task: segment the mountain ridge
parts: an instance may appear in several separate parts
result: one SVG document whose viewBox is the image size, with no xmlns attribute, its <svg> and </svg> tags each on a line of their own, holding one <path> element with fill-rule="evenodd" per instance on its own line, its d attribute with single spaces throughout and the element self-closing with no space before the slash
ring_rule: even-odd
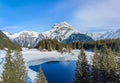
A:
<svg viewBox="0 0 120 83">
<path fill-rule="evenodd" d="M 99 41 L 101 39 L 115 39 L 120 38 L 120 29 L 118 29 L 114 31 L 110 31 L 103 34 L 99 37 Z"/>
<path fill-rule="evenodd" d="M 77 30 L 72 26 L 68 23 L 64 21 L 58 24 L 55 24 L 51 29 L 51 30 L 40 33 L 33 31 L 22 31 L 18 33 L 16 33 L 14 34 L 5 32 L 6 35 L 14 42 L 21 46 L 28 47 L 28 46 L 35 47 L 39 41 L 43 40 L 44 39 L 54 39 L 58 40 L 58 41 L 63 43 L 68 42 L 70 43 L 69 41 L 73 41 L 71 43 L 74 42 L 82 41 L 83 42 L 87 42 L 95 40 L 96 42 L 96 40 L 105 39 L 120 38 L 120 29 L 116 30 L 117 31 L 107 32 L 103 34 L 99 33 L 93 33 L 89 32 L 81 33 L 81 32 Z M 82 38 L 78 36 L 82 36 L 84 38 Z M 76 36 L 77 38 L 74 37 Z"/>
<path fill-rule="evenodd" d="M 64 21 L 58 24 L 55 24 L 52 28 L 51 30 L 44 32 L 40 33 L 31 31 L 24 31 L 17 33 L 13 34 L 11 33 L 7 33 L 5 32 L 6 35 L 15 43 L 21 46 L 27 47 L 31 46 L 29 47 L 35 47 L 39 42 L 40 41 L 44 39 L 55 39 L 59 41 L 60 42 L 66 41 L 67 43 L 67 40 L 65 39 L 69 38 L 69 40 L 76 42 L 79 40 L 82 40 L 80 39 L 78 39 L 78 40 L 74 38 L 75 39 L 70 38 L 71 35 L 74 34 L 78 35 L 79 33 L 79 36 L 84 35 L 86 34 L 82 34 L 68 23 Z M 82 38 L 83 39 L 85 40 L 86 39 Z M 88 39 L 90 39 L 89 37 Z"/>
<path fill-rule="evenodd" d="M 17 33 L 13 34 L 9 34 L 6 32 L 4 32 L 11 40 L 12 41 L 17 44 L 21 46 L 26 47 L 34 45 L 34 43 L 33 43 L 36 39 L 38 37 L 39 33 L 32 31 L 24 31 Z"/>
</svg>

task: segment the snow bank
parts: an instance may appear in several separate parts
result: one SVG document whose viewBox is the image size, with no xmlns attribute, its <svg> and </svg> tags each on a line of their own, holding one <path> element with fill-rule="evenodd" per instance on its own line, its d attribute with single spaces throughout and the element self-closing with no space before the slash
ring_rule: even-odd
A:
<svg viewBox="0 0 120 83">
<path fill-rule="evenodd" d="M 1 76 L 1 74 L 3 70 L 3 66 L 4 60 L 6 53 L 6 51 L 4 50 L 0 50 L 0 78 Z M 1 81 L 1 78 L 0 79 Z"/>
<path fill-rule="evenodd" d="M 35 79 L 37 72 L 34 71 L 29 68 L 29 66 L 37 65 L 50 61 L 57 61 L 72 60 L 77 60 L 77 58 L 79 54 L 80 51 L 78 50 L 74 50 L 70 53 L 64 53 L 62 54 L 56 51 L 48 52 L 40 52 L 39 50 L 35 49 L 31 49 L 23 48 L 23 49 L 22 53 L 25 60 L 25 64 L 27 69 L 29 78 L 33 81 Z M 6 52 L 7 51 L 2 50 L 0 50 L 0 77 L 3 70 L 4 56 L 5 58 Z M 93 64 L 92 63 L 93 52 L 85 51 L 86 55 L 87 55 L 87 59 L 89 64 Z"/>
<path fill-rule="evenodd" d="M 22 53 L 26 63 L 28 72 L 28 76 L 33 80 L 34 80 L 36 76 L 36 72 L 31 70 L 31 69 L 28 67 L 33 65 L 37 65 L 50 61 L 57 61 L 72 60 L 77 60 L 77 57 L 79 53 L 79 50 L 75 50 L 70 53 L 65 53 L 61 54 L 56 51 L 48 52 L 40 52 L 40 51 L 36 49 L 32 49 L 28 50 L 30 49 L 25 49 L 25 51 L 24 49 Z"/>
</svg>

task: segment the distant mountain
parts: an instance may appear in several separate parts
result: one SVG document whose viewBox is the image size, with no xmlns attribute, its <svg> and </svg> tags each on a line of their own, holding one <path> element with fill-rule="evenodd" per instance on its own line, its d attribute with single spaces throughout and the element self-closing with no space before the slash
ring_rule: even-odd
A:
<svg viewBox="0 0 120 83">
<path fill-rule="evenodd" d="M 91 37 L 92 39 L 96 40 L 100 39 L 98 38 L 103 34 L 101 33 L 96 33 L 88 32 L 83 33 Z"/>
<path fill-rule="evenodd" d="M 114 31 L 110 31 L 105 33 L 93 33 L 89 32 L 83 33 L 89 36 L 95 40 L 99 40 L 103 39 L 101 40 L 106 39 L 115 39 L 120 38 L 120 29 L 118 29 Z"/>
<path fill-rule="evenodd" d="M 55 39 L 59 41 L 60 42 L 66 43 L 67 44 L 67 39 L 71 41 L 72 42 L 68 42 L 69 43 L 81 41 L 83 42 L 86 41 L 84 42 L 92 41 L 94 40 L 90 37 L 84 34 L 81 34 L 78 30 L 74 29 L 71 25 L 64 21 L 64 22 L 59 23 L 61 24 L 55 24 L 51 30 L 46 32 L 41 33 L 38 38 L 36 42 L 36 45 L 40 40 L 45 39 Z M 73 37 L 74 35 L 74 39 Z M 81 37 L 78 37 L 79 36 Z"/>
<path fill-rule="evenodd" d="M 107 32 L 100 36 L 99 39 L 99 40 L 102 39 L 113 39 L 120 38 L 120 29 L 117 29 L 119 30 Z"/>
<path fill-rule="evenodd" d="M 65 39 L 71 35 L 71 34 L 76 33 L 80 33 L 80 32 L 74 29 L 71 25 L 64 21 L 64 22 L 59 23 L 61 24 L 55 24 L 51 30 L 43 33 L 45 35 L 49 38 L 52 39 L 56 39 L 60 41 L 64 40 Z"/>
<path fill-rule="evenodd" d="M 20 50 L 22 49 L 17 45 L 12 42 L 1 30 L 0 32 L 0 49 L 3 49 L 8 48 L 13 49 L 13 50 L 18 48 Z"/>
<path fill-rule="evenodd" d="M 76 33 L 80 33 L 80 32 L 74 29 L 71 25 L 64 21 L 64 22 L 59 23 L 61 24 L 55 24 L 52 28 L 51 30 L 44 32 L 38 35 L 40 36 L 36 39 L 35 44 L 34 46 L 38 44 L 37 43 L 43 39 L 55 39 L 59 41 L 60 42 L 69 37 L 71 34 Z"/>
<path fill-rule="evenodd" d="M 31 31 L 24 31 L 22 32 L 21 32 L 13 34 L 5 32 L 4 33 L 15 43 L 21 46 L 28 47 L 29 46 L 33 46 L 36 39 L 37 38 L 38 38 L 39 33 Z"/>
<path fill-rule="evenodd" d="M 35 47 L 38 43 L 40 41 L 44 39 L 54 39 L 59 41 L 60 42 L 68 41 L 65 39 L 68 39 L 74 42 L 78 42 L 79 40 L 84 42 L 91 41 L 92 39 L 91 37 L 86 35 L 87 34 L 81 34 L 78 30 L 74 29 L 71 25 L 64 21 L 64 22 L 59 23 L 61 24 L 55 24 L 52 28 L 51 30 L 41 33 L 26 31 L 20 32 L 15 34 L 7 33 L 5 32 L 6 35 L 14 42 L 21 46 L 28 47 L 28 46 Z M 71 38 L 71 36 L 73 33 L 75 37 L 76 35 L 78 39 L 74 38 L 72 38 L 73 36 Z M 78 37 L 78 36 L 82 36 L 83 37 Z"/>
</svg>

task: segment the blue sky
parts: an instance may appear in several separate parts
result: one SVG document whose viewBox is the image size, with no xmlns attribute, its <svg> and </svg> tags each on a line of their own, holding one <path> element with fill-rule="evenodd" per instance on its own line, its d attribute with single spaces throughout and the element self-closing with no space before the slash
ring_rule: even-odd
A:
<svg viewBox="0 0 120 83">
<path fill-rule="evenodd" d="M 41 32 L 45 31 L 50 30 L 55 23 L 59 23 L 63 21 L 65 21 L 72 25 L 75 29 L 77 29 L 81 32 L 103 32 L 113 30 L 120 28 L 120 0 L 0 0 L 0 29 L 4 31 L 11 32 L 17 32 L 25 30 Z"/>
</svg>

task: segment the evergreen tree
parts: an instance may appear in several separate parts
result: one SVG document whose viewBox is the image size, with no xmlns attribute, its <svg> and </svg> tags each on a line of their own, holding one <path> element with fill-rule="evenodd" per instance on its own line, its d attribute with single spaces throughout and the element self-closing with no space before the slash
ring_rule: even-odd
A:
<svg viewBox="0 0 120 83">
<path fill-rule="evenodd" d="M 12 59 L 11 51 L 9 49 L 5 58 L 5 62 L 3 68 L 4 69 L 2 75 L 1 79 L 2 79 L 1 83 L 15 83 L 14 80 L 15 79 L 14 66 L 13 57 Z"/>
<path fill-rule="evenodd" d="M 111 81 L 115 81 L 115 56 L 112 51 L 112 50 L 107 48 L 106 44 L 104 44 L 102 49 L 101 50 L 100 57 L 99 58 L 101 62 L 100 63 L 100 79 L 101 81 L 106 83 L 107 82 Z"/>
<path fill-rule="evenodd" d="M 41 67 L 40 67 L 39 71 L 37 75 L 36 82 L 34 83 L 47 83 L 47 81 L 43 71 Z"/>
<path fill-rule="evenodd" d="M 120 56 L 120 46 L 118 46 L 118 56 Z"/>
<path fill-rule="evenodd" d="M 78 57 L 78 60 L 76 64 L 77 65 L 76 69 L 75 82 L 76 83 L 89 83 L 89 69 L 88 64 L 85 53 L 84 52 L 83 46 L 81 50 L 81 51 Z"/>
<path fill-rule="evenodd" d="M 78 49 L 82 48 L 81 47 L 81 43 L 79 41 L 78 43 Z"/>
<path fill-rule="evenodd" d="M 115 73 L 116 64 L 115 61 L 115 56 L 111 49 L 108 49 L 108 56 L 109 54 L 108 60 L 108 64 L 109 62 L 107 70 L 108 74 L 108 78 L 110 79 L 110 82 L 115 83 L 115 76 L 116 78 Z"/>
<path fill-rule="evenodd" d="M 13 62 L 14 61 L 15 72 L 14 70 L 15 74 L 15 83 L 25 83 L 27 80 L 27 73 L 24 60 L 21 52 L 19 51 L 15 51 Z"/>
<path fill-rule="evenodd" d="M 116 74 L 117 78 L 118 83 L 120 83 L 120 58 L 116 58 L 116 72 L 117 76 Z"/>
<path fill-rule="evenodd" d="M 108 67 L 109 73 L 111 70 L 115 70 L 116 65 L 115 67 L 116 63 L 115 65 L 115 56 L 111 49 L 109 49 L 108 51 L 109 59 L 108 57 L 109 62 Z"/>
<path fill-rule="evenodd" d="M 105 43 L 102 47 L 101 51 L 100 52 L 100 62 L 101 60 L 100 67 L 101 70 L 106 70 L 108 65 L 108 51 L 107 53 L 108 50 L 106 46 L 106 45 Z"/>
<path fill-rule="evenodd" d="M 5 63 L 3 67 L 4 69 L 4 71 L 3 71 L 1 79 L 2 79 L 2 83 L 26 83 L 27 78 L 25 77 L 27 76 L 25 68 L 24 61 L 22 57 L 22 54 L 17 51 L 13 54 L 15 55 L 11 55 L 10 49 L 7 53 L 5 60 Z"/>
<path fill-rule="evenodd" d="M 94 51 L 93 64 L 93 68 L 92 69 L 93 81 L 92 79 L 93 83 L 100 83 L 99 77 L 100 71 L 99 73 L 100 67 L 100 56 L 97 50 L 96 46 L 95 44 Z"/>
<path fill-rule="evenodd" d="M 76 49 L 76 43 L 73 43 L 73 49 Z"/>
<path fill-rule="evenodd" d="M 108 77 L 107 73 L 108 75 L 107 71 L 109 62 L 108 59 L 109 55 L 108 54 L 108 50 L 106 45 L 105 43 L 102 47 L 101 51 L 100 52 L 100 58 L 99 58 L 101 62 L 100 63 L 100 76 L 99 74 L 100 78 L 100 81 L 106 83 L 108 81 L 107 77 Z"/>
</svg>

